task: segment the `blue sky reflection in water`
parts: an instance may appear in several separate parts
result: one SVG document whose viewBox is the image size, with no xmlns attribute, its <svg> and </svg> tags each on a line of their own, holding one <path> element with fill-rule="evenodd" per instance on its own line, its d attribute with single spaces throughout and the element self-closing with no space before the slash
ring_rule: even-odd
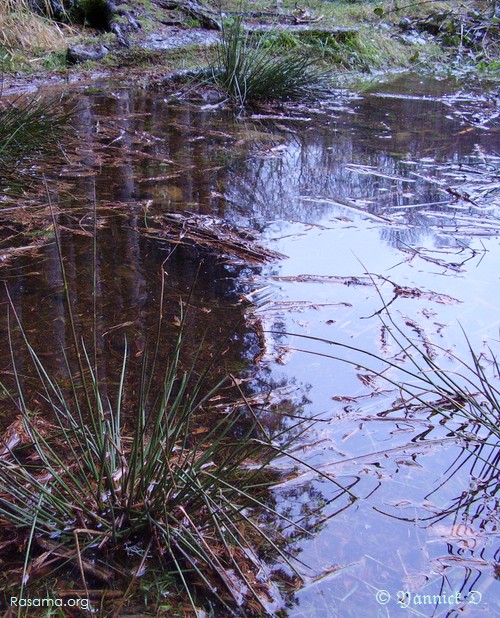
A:
<svg viewBox="0 0 500 618">
<path fill-rule="evenodd" d="M 300 334 L 336 341 L 391 358 L 396 365 L 406 363 L 376 313 L 388 302 L 395 323 L 442 366 L 453 370 L 468 353 L 461 325 L 487 368 L 490 348 L 498 355 L 500 287 L 500 250 L 498 126 L 488 121 L 489 97 L 468 98 L 448 84 L 405 76 L 360 97 L 308 109 L 293 108 L 282 114 L 255 113 L 237 118 L 209 106 L 172 103 L 160 92 L 134 92 L 117 87 L 110 95 L 80 90 L 74 124 L 77 130 L 79 170 L 69 163 L 57 172 L 64 186 L 59 197 L 68 268 L 79 289 L 77 314 L 90 304 L 89 239 L 66 231 L 86 224 L 78 209 L 92 202 L 95 187 L 101 244 L 97 258 L 102 280 L 98 292 L 104 354 L 110 367 L 121 359 L 122 330 L 127 332 L 139 360 L 158 311 L 158 271 L 168 252 L 164 244 L 142 238 L 135 229 L 148 216 L 171 210 L 214 215 L 260 231 L 268 245 L 289 257 L 265 267 L 234 267 L 206 262 L 194 293 L 197 313 L 193 318 L 192 349 L 198 345 L 196 327 L 219 338 L 233 317 L 241 316 L 240 294 L 256 292 L 248 321 L 269 332 L 254 388 L 272 384 L 280 397 L 302 405 L 305 416 L 320 415 L 321 421 L 309 432 L 297 454 L 334 479 L 335 483 L 307 471 L 276 489 L 279 507 L 304 522 L 320 524 L 315 538 L 293 541 L 305 583 L 288 612 L 289 618 L 395 616 L 405 611 L 414 616 L 470 615 L 500 616 L 497 537 L 497 475 L 484 462 L 494 457 L 484 448 L 473 456 L 451 433 L 461 426 L 458 417 L 446 422 L 426 409 L 405 410 L 398 402 L 401 394 L 363 369 L 314 354 L 299 353 L 296 349 L 343 356 L 342 349 L 299 338 Z M 50 326 L 63 340 L 64 311 L 52 244 L 34 270 L 30 261 L 7 271 L 14 299 L 27 318 L 45 303 L 57 307 L 57 320 L 38 315 L 31 329 L 42 345 Z M 170 293 L 165 323 L 175 325 L 179 296 L 188 294 L 198 269 L 197 251 L 186 251 L 168 262 Z M 244 358 L 246 366 L 258 348 L 241 324 L 230 357 Z M 409 592 L 407 609 L 397 607 L 397 591 Z M 441 595 L 447 602 L 422 603 L 420 595 Z M 361 354 L 344 353 L 347 361 L 367 362 Z M 481 593 L 480 603 L 468 596 L 472 590 Z M 397 381 L 397 370 L 386 374 Z M 352 496 L 338 487 L 349 487 Z"/>
<path fill-rule="evenodd" d="M 360 497 L 353 504 L 326 480 L 304 472 L 304 480 L 286 484 L 277 492 L 290 512 L 314 521 L 313 508 L 326 504 L 321 516 L 332 514 L 313 541 L 302 541 L 300 557 L 311 569 L 303 568 L 307 582 L 289 616 L 393 616 L 405 610 L 416 616 L 499 615 L 497 473 L 483 461 L 496 461 L 494 450 L 483 449 L 474 457 L 450 431 L 460 429 L 459 418 L 448 422 L 426 410 L 393 409 L 401 394 L 381 378 L 373 380 L 368 371 L 320 356 L 331 354 L 379 369 L 381 365 L 358 354 L 285 333 L 325 338 L 389 357 L 396 364 L 406 363 L 402 353 L 392 342 L 377 313 L 388 302 L 393 319 L 418 346 L 442 367 L 456 372 L 459 359 L 470 360 L 463 330 L 487 367 L 491 349 L 498 356 L 500 285 L 498 147 L 498 127 L 473 127 L 452 111 L 452 95 L 423 97 L 370 94 L 319 127 L 305 124 L 286 144 L 251 161 L 241 185 L 236 177 L 231 200 L 240 203 L 247 189 L 247 209 L 263 227 L 270 246 L 289 256 L 250 281 L 255 290 L 267 286 L 254 314 L 268 332 L 265 365 L 275 383 L 288 384 L 309 400 L 305 412 L 323 417 L 299 454 Z M 398 593 L 406 593 L 404 610 L 397 605 Z M 376 597 L 378 589 L 390 592 L 389 597 Z M 397 381 L 396 370 L 386 374 Z"/>
</svg>

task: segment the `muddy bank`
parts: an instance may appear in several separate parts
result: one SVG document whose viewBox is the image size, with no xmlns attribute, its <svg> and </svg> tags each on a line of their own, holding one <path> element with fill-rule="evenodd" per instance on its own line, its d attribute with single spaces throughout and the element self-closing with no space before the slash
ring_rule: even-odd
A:
<svg viewBox="0 0 500 618">
<path fill-rule="evenodd" d="M 211 58 L 211 49 L 219 39 L 220 25 L 224 19 L 242 18 L 248 32 L 274 31 L 273 37 L 284 48 L 299 47 L 333 70 L 333 82 L 357 84 L 371 74 L 377 80 L 380 73 L 409 69 L 430 73 L 462 76 L 469 81 L 494 81 L 498 71 L 498 42 L 495 29 L 489 27 L 491 14 L 479 5 L 473 10 L 449 7 L 449 11 L 436 12 L 432 6 L 424 7 L 413 16 L 403 16 L 396 11 L 369 10 L 364 6 L 345 8 L 332 4 L 313 4 L 307 9 L 298 8 L 288 1 L 282 7 L 243 5 L 235 7 L 228 3 L 214 9 L 210 4 L 156 0 L 149 2 L 138 1 L 131 4 L 114 3 L 105 23 L 86 22 L 86 28 L 79 26 L 65 32 L 68 39 L 61 52 L 8 51 L 3 60 L 1 94 L 35 93 L 43 86 L 83 83 L 116 76 L 125 83 L 145 84 L 159 81 L 167 75 L 180 69 L 206 67 Z M 42 65 L 53 65 L 52 69 L 33 72 L 33 68 Z M 67 49 L 71 49 L 69 56 L 74 65 L 69 68 Z"/>
</svg>

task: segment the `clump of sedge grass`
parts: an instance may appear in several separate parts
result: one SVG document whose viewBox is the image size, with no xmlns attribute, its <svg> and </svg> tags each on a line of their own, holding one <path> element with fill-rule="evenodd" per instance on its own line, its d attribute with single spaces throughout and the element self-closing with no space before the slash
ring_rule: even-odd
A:
<svg viewBox="0 0 500 618">
<path fill-rule="evenodd" d="M 215 63 L 213 67 L 213 81 L 232 98 L 242 105 L 249 101 L 270 100 L 290 100 L 313 99 L 328 95 L 331 87 L 331 77 L 329 73 L 317 67 L 315 58 L 307 55 L 300 50 L 279 51 L 273 43 L 270 35 L 250 35 L 245 31 L 241 18 L 236 18 L 232 23 L 223 25 L 221 42 L 217 46 Z"/>
<path fill-rule="evenodd" d="M 51 376 L 32 347 L 11 302 L 17 325 L 32 362 L 37 387 L 25 391 L 25 377 L 16 366 L 11 324 L 9 330 L 14 388 L 0 382 L 2 393 L 18 410 L 18 419 L 9 427 L 0 449 L 0 511 L 1 533 L 5 546 L 23 544 L 26 550 L 23 582 L 36 576 L 37 569 L 44 569 L 46 561 L 72 565 L 79 572 L 84 589 L 97 580 L 101 586 L 120 586 L 125 578 L 124 602 L 147 566 L 176 574 L 194 609 L 198 604 L 196 590 L 202 589 L 203 602 L 210 598 L 231 613 L 242 606 L 249 615 L 269 615 L 279 606 L 279 593 L 267 576 L 268 570 L 258 551 L 263 548 L 288 561 L 278 527 L 294 523 L 275 511 L 267 498 L 267 490 L 280 476 L 269 467 L 286 450 L 287 436 L 300 434 L 306 428 L 302 419 L 297 426 L 268 435 L 254 410 L 244 399 L 222 411 L 209 411 L 224 382 L 209 386 L 209 370 L 184 369 L 180 361 L 185 317 L 159 389 L 154 387 L 157 360 L 144 358 L 139 386 L 127 382 L 128 355 L 126 346 L 114 396 L 110 394 L 110 387 L 99 382 L 96 360 L 91 359 L 84 344 L 77 341 L 73 317 L 70 310 L 70 328 L 73 335 L 73 355 L 63 351 L 68 377 L 64 383 Z M 210 418 L 209 427 L 198 428 L 200 413 Z M 48 415 L 43 419 L 32 410 L 42 403 Z M 264 514 L 275 526 L 264 526 L 256 513 Z M 61 267 L 67 303 L 67 281 L 62 260 Z M 131 568 L 123 571 L 124 555 Z M 137 399 L 131 404 L 131 391 L 137 392 Z"/>
<path fill-rule="evenodd" d="M 57 101 L 21 97 L 13 101 L 0 101 L 0 186 L 5 190 L 7 186 L 25 187 L 28 174 L 23 173 L 20 166 L 27 157 L 37 156 L 43 153 L 47 154 L 53 151 L 61 134 L 62 129 L 68 120 L 68 115 L 60 113 Z"/>
<path fill-rule="evenodd" d="M 67 117 L 57 112 L 57 105 L 54 101 L 20 97 L 15 101 L 0 101 L 0 161 L 9 166 L 16 166 L 21 163 L 24 157 L 43 148 L 47 150 L 53 148 L 57 138 L 57 130 Z"/>
</svg>

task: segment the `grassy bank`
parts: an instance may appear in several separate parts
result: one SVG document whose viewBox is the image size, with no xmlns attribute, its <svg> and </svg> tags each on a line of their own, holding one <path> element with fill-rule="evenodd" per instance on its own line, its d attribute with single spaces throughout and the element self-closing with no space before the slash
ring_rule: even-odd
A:
<svg viewBox="0 0 500 618">
<path fill-rule="evenodd" d="M 66 24 L 58 23 L 49 18 L 33 13 L 27 0 L 5 0 L 0 5 L 0 72 L 24 71 L 29 72 L 41 69 L 48 70 L 65 65 L 65 51 L 68 44 L 77 34 L 74 28 Z"/>
<path fill-rule="evenodd" d="M 356 2 L 340 1 L 326 3 L 319 0 L 311 0 L 305 8 L 300 8 L 294 0 L 284 0 L 278 4 L 267 1 L 225 0 L 205 3 L 206 12 L 216 18 L 222 13 L 227 21 L 238 18 L 251 30 L 266 28 L 267 43 L 284 53 L 299 50 L 320 67 L 333 69 L 337 73 L 377 71 L 407 69 L 444 73 L 475 73 L 481 77 L 496 78 L 500 72 L 498 21 L 494 16 L 492 3 L 479 1 L 465 4 L 455 1 L 441 2 L 409 0 L 401 9 L 393 0 Z M 182 47 L 166 50 L 144 49 L 144 40 L 153 32 L 164 32 L 165 37 L 171 36 L 165 29 L 165 24 L 178 25 L 187 32 L 200 23 L 178 9 L 166 10 L 152 0 L 138 0 L 127 4 L 142 28 L 127 30 L 126 18 L 118 16 L 117 21 L 124 21 L 124 31 L 131 44 L 128 48 L 119 45 L 114 34 L 83 25 L 77 30 L 29 12 L 26 0 L 10 0 L 0 8 L 0 69 L 4 73 L 17 71 L 50 70 L 74 71 L 94 67 L 95 63 L 88 63 L 69 69 L 66 65 L 65 49 L 79 37 L 79 41 L 101 40 L 110 50 L 110 54 L 99 65 L 114 69 L 124 66 L 147 69 L 149 74 L 208 64 L 214 56 L 213 46 L 190 45 L 181 40 Z M 275 33 L 269 37 L 269 28 Z"/>
</svg>

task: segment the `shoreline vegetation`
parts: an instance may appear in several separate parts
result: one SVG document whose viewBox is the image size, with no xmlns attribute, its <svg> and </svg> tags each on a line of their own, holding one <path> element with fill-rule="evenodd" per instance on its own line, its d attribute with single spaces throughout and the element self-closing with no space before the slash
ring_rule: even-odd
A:
<svg viewBox="0 0 500 618">
<path fill-rule="evenodd" d="M 5 205 L 36 191 L 47 203 L 36 219 L 24 221 L 24 208 L 6 207 L 4 213 L 19 236 L 24 224 L 31 249 L 50 238 L 54 243 L 70 345 L 57 351 L 64 365 L 60 376 L 52 373 L 7 290 L 8 321 L 4 342 L 10 353 L 10 367 L 0 381 L 0 397 L 15 417 L 0 435 L 0 545 L 4 562 L 3 599 L 73 595 L 104 616 L 119 616 L 125 605 L 137 604 L 137 617 L 151 608 L 154 615 L 193 616 L 286 616 L 286 605 L 304 581 L 295 569 L 293 540 L 314 536 L 324 521 L 320 502 L 298 520 L 277 505 L 272 490 L 308 471 L 332 486 L 333 499 L 353 505 L 359 498 L 354 483 L 344 485 L 296 455 L 296 441 L 321 419 L 308 418 L 299 405 L 278 411 L 270 390 L 251 399 L 236 371 L 220 377 L 214 369 L 217 359 L 227 353 L 230 331 L 202 367 L 202 346 L 194 350 L 192 363 L 185 358 L 189 327 L 197 310 L 189 293 L 172 320 L 177 333 L 165 368 L 160 361 L 166 271 L 163 262 L 159 282 L 157 335 L 149 355 L 123 338 L 112 383 L 104 381 L 98 357 L 98 331 L 97 207 L 78 233 L 89 240 L 93 294 L 92 328 L 82 338 L 73 305 L 75 290 L 61 248 L 64 231 L 45 176 L 22 167 L 30 157 L 51 153 L 70 119 L 58 112 L 58 102 L 5 97 L 0 103 L 0 187 Z M 133 0 L 111 3 L 106 0 L 69 0 L 57 5 L 50 0 L 7 0 L 0 9 L 0 95 L 5 94 L 10 79 L 26 85 L 45 84 L 55 75 L 62 81 L 73 75 L 115 74 L 145 84 L 160 83 L 170 73 L 203 94 L 207 103 L 227 103 L 240 108 L 249 103 L 305 100 L 326 97 L 342 76 L 371 76 L 374 72 L 408 69 L 489 80 L 498 79 L 499 67 L 497 2 L 474 2 L 467 8 L 457 2 L 409 1 L 402 9 L 394 2 L 309 2 L 306 10 L 290 0 L 278 4 L 240 1 L 201 5 L 193 0 Z M 423 349 L 387 311 L 395 297 L 417 293 L 394 283 L 394 298 L 376 313 L 397 351 L 408 360 L 403 370 L 393 361 L 335 341 L 296 334 L 300 347 L 294 351 L 352 365 L 401 392 L 397 412 L 437 417 L 439 423 L 461 421 L 458 429 L 452 427 L 449 435 L 485 468 L 488 484 L 498 478 L 499 356 L 484 357 L 467 342 L 470 355 L 452 374 L 434 361 L 434 352 L 448 352 L 438 346 Z M 259 245 L 257 236 L 207 215 L 169 213 L 142 217 L 141 236 L 223 256 L 227 264 L 258 264 L 283 257 Z M 472 491 L 463 500 L 466 509 L 478 499 Z M 323 346 L 318 353 L 306 348 L 313 340 Z M 134 365 L 140 370 L 138 383 L 130 379 Z M 267 333 L 261 325 L 257 335 L 261 346 Z M 488 178 L 497 179 L 497 167 L 490 165 Z M 363 362 L 347 360 L 351 351 L 361 356 Z M 468 192 L 452 194 L 474 203 Z M 254 292 L 239 299 L 252 305 Z M 284 572 L 271 571 L 277 560 Z M 311 581 L 310 585 L 331 574 L 332 570 Z"/>
<path fill-rule="evenodd" d="M 182 71 L 214 68 L 220 58 L 220 37 L 239 24 L 240 36 L 253 44 L 245 46 L 272 49 L 274 56 L 289 58 L 307 58 L 309 73 L 314 66 L 316 74 L 329 71 L 332 76 L 332 87 L 349 79 L 365 78 L 377 73 L 404 70 L 497 81 L 500 74 L 500 60 L 498 26 L 499 10 L 494 1 L 476 1 L 466 5 L 453 1 L 444 2 L 411 0 L 402 7 L 391 1 L 339 2 L 327 3 L 313 0 L 304 7 L 290 0 L 278 4 L 227 0 L 215 3 L 188 0 L 139 0 L 111 3 L 106 0 L 73 0 L 53 5 L 51 0 L 9 0 L 0 7 L 0 74 L 4 91 L 10 79 L 42 84 L 49 78 L 71 79 L 74 75 L 114 74 L 126 69 L 131 79 L 144 83 L 156 83 L 171 74 L 182 77 Z"/>
</svg>

